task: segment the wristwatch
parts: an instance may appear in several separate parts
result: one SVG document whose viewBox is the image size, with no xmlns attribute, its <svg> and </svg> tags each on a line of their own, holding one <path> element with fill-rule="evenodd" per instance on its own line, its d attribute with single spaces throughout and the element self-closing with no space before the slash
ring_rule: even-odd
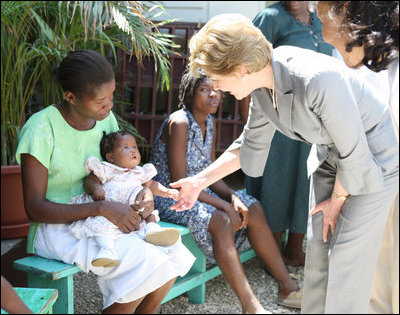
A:
<svg viewBox="0 0 400 315">
<path fill-rule="evenodd" d="M 343 196 L 338 195 L 334 190 L 332 193 L 332 196 L 336 199 L 343 201 L 346 201 L 348 198 L 348 196 L 341 195 Z"/>
</svg>

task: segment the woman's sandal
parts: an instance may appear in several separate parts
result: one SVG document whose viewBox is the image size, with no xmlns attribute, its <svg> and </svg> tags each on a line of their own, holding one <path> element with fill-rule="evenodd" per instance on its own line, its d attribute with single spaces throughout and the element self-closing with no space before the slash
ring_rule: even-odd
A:
<svg viewBox="0 0 400 315">
<path fill-rule="evenodd" d="M 277 304 L 282 306 L 300 309 L 301 307 L 301 303 L 303 292 L 303 283 L 292 274 L 290 274 L 291 278 L 295 281 L 299 288 L 299 290 L 297 291 L 293 291 L 285 298 L 279 298 L 278 296 L 277 303 Z"/>
<path fill-rule="evenodd" d="M 301 288 L 297 291 L 293 291 L 285 298 L 279 298 L 278 296 L 277 304 L 281 305 L 282 306 L 300 309 L 301 307 L 301 303 L 303 292 L 302 288 Z"/>
</svg>

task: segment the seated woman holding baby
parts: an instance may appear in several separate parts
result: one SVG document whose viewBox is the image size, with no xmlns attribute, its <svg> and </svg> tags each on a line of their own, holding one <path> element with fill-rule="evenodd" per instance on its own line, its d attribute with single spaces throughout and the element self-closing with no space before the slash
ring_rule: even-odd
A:
<svg viewBox="0 0 400 315">
<path fill-rule="evenodd" d="M 103 296 L 103 313 L 129 314 L 136 310 L 136 313 L 155 313 L 177 277 L 186 274 L 194 262 L 194 257 L 186 247 L 179 241 L 166 249 L 148 242 L 137 233 L 142 218 L 146 219 L 154 211 L 153 196 L 149 188 L 145 187 L 136 195 L 136 204 L 105 200 L 68 204 L 72 198 L 84 193 L 85 163 L 89 157 L 94 157 L 102 161 L 99 145 L 104 133 L 109 134 L 119 129 L 116 119 L 112 112 L 115 81 L 113 69 L 107 59 L 95 51 L 85 50 L 69 53 L 60 64 L 56 74 L 57 80 L 63 88 L 65 99 L 58 104 L 52 105 L 31 116 L 22 129 L 17 150 L 17 159 L 21 165 L 25 206 L 31 225 L 28 240 L 28 251 L 46 258 L 60 260 L 70 264 L 75 264 L 87 273 L 90 271 L 97 275 L 98 283 Z M 101 215 L 121 230 L 114 242 L 114 249 L 119 261 L 114 267 L 95 264 L 99 246 L 93 237 L 77 238 L 67 230 L 70 223 Z M 143 212 L 137 212 L 140 208 L 144 208 Z"/>
</svg>

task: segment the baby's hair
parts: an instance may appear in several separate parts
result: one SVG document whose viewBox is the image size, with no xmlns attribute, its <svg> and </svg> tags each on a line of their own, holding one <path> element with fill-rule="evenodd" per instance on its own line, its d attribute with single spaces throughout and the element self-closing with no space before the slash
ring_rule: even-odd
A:
<svg viewBox="0 0 400 315">
<path fill-rule="evenodd" d="M 131 135 L 133 137 L 135 136 L 129 132 L 122 130 L 121 130 L 107 134 L 104 130 L 103 132 L 103 136 L 100 143 L 100 149 L 101 157 L 102 157 L 105 162 L 106 160 L 106 154 L 112 151 L 114 146 L 115 141 L 118 137 L 127 135 Z"/>
<path fill-rule="evenodd" d="M 182 107 L 182 108 L 191 110 L 192 104 L 193 106 L 193 101 L 195 94 L 197 88 L 203 79 L 207 78 L 207 76 L 203 70 L 199 68 L 197 72 L 198 72 L 198 77 L 193 76 L 193 74 L 187 68 L 182 77 L 179 89 L 179 93 L 178 97 L 179 99 L 179 103 L 178 107 Z"/>
</svg>

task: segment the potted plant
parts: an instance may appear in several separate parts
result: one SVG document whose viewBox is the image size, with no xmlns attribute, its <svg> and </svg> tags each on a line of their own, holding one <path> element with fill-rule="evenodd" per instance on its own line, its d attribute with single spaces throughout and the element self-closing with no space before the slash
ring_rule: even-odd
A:
<svg viewBox="0 0 400 315">
<path fill-rule="evenodd" d="M 26 236 L 29 225 L 29 221 L 24 210 L 20 170 L 15 158 L 18 134 L 25 121 L 25 113 L 35 113 L 34 104 L 40 109 L 61 100 L 63 95 L 52 76 L 52 70 L 66 55 L 70 50 L 83 49 L 93 49 L 105 54 L 110 51 L 117 65 L 116 49 L 119 48 L 137 58 L 139 62 L 146 56 L 153 57 L 158 68 L 159 78 L 159 86 L 169 88 L 170 83 L 168 54 L 174 45 L 170 35 L 158 32 L 158 27 L 169 21 L 156 24 L 150 20 L 164 10 L 160 5 L 148 5 L 144 2 L 128 1 L 2 1 L 1 6 L 1 177 L 1 238 L 12 238 Z M 122 117 L 117 117 L 122 129 L 129 129 L 134 132 L 139 140 L 145 141 L 138 133 L 135 128 L 124 123 Z M 38 104 L 33 103 L 35 98 L 40 100 Z"/>
<path fill-rule="evenodd" d="M 28 100 L 32 94 L 34 85 L 32 80 L 37 74 L 40 68 L 32 66 L 31 60 L 35 58 L 35 54 L 30 44 L 26 42 L 27 30 L 27 25 L 23 22 L 27 15 L 19 16 L 13 16 L 12 11 L 11 3 L 1 3 L 1 95 L 1 143 L 2 147 L 1 154 L 1 232 L 2 238 L 12 238 L 25 236 L 29 227 L 29 221 L 25 212 L 22 193 L 21 172 L 20 167 L 16 165 L 15 154 L 18 133 L 24 116 L 24 110 Z M 32 8 L 32 4 L 26 8 Z M 29 72 L 32 75 L 25 75 Z"/>
</svg>

